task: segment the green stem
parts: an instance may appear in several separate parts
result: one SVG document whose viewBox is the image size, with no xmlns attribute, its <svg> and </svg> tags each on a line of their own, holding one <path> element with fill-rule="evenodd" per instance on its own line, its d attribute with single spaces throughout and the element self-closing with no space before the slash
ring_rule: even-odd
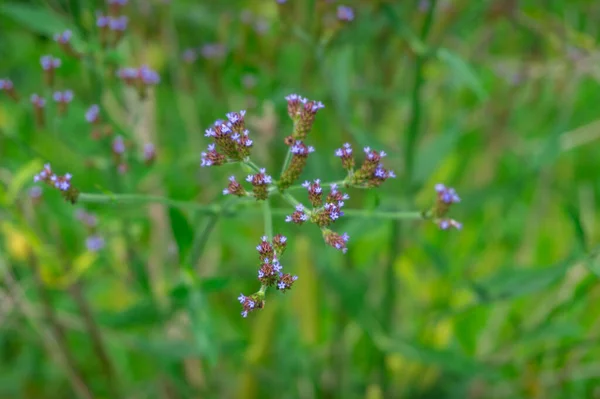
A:
<svg viewBox="0 0 600 399">
<path fill-rule="evenodd" d="M 288 150 L 285 158 L 283 164 L 280 174 L 280 179 L 281 177 L 287 168 L 291 160 L 292 156 L 291 147 Z"/>
<path fill-rule="evenodd" d="M 249 160 L 242 161 L 244 162 L 242 163 L 246 165 L 250 168 L 257 173 L 260 173 L 260 170 L 261 168 L 253 162 Z"/>
<path fill-rule="evenodd" d="M 194 202 L 174 200 L 164 197 L 139 194 L 99 194 L 81 193 L 78 201 L 85 203 L 94 203 L 114 205 L 121 204 L 139 204 L 160 203 L 170 207 L 197 211 L 202 214 L 213 215 L 221 213 L 221 215 L 227 213 L 225 207 L 218 204 L 203 205 Z M 344 211 L 345 216 L 360 218 L 367 218 L 397 220 L 415 220 L 424 219 L 423 214 L 418 211 L 386 211 L 354 209 L 348 209 Z M 264 210 L 250 208 L 244 209 L 245 206 L 251 206 L 255 204 L 255 201 L 243 201 L 243 199 L 229 212 L 235 212 L 240 211 L 246 213 L 264 212 Z M 290 213 L 289 208 L 269 208 L 270 215 L 286 215 Z M 282 195 L 289 204 L 295 207 L 299 202 L 289 192 Z"/>
<path fill-rule="evenodd" d="M 347 183 L 346 182 L 345 180 L 340 180 L 331 182 L 324 183 L 320 183 L 321 187 L 329 187 L 333 185 L 343 186 Z M 306 189 L 301 185 L 292 185 L 285 190 L 288 191 L 300 189 Z M 269 189 L 269 193 L 277 191 L 277 187 L 272 187 Z"/>
<path fill-rule="evenodd" d="M 263 215 L 265 234 L 267 238 L 272 239 L 273 237 L 273 231 L 272 214 L 271 209 L 268 198 L 267 200 L 263 201 L 262 203 Z"/>
<path fill-rule="evenodd" d="M 192 270 L 202 255 L 206 247 L 206 245 L 212 231 L 216 225 L 221 214 L 226 211 L 229 207 L 238 202 L 236 198 L 232 198 L 224 203 L 224 205 L 210 215 L 204 224 L 202 229 L 199 225 L 196 231 L 196 233 L 193 239 L 192 245 L 184 264 L 184 268 Z"/>
<path fill-rule="evenodd" d="M 112 204 L 137 204 L 160 203 L 173 208 L 191 209 L 203 213 L 212 214 L 220 212 L 220 206 L 215 204 L 205 205 L 189 201 L 183 201 L 175 200 L 159 196 L 140 194 L 103 194 L 79 193 L 78 202 L 87 203 Z"/>
<path fill-rule="evenodd" d="M 286 201 L 287 202 L 294 207 L 295 207 L 301 203 L 294 197 L 290 194 L 286 192 L 282 194 L 283 197 Z"/>
</svg>

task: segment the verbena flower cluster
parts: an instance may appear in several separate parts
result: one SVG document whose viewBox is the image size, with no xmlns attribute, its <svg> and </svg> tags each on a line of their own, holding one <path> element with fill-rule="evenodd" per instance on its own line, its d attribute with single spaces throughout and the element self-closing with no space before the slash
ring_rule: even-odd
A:
<svg viewBox="0 0 600 399">
<path fill-rule="evenodd" d="M 335 231 L 334 226 L 344 215 L 345 206 L 350 197 L 347 191 L 352 188 L 369 189 L 378 187 L 388 180 L 396 177 L 395 173 L 384 165 L 385 152 L 367 147 L 357 153 L 350 143 L 344 143 L 331 155 L 339 158 L 345 177 L 337 182 L 324 182 L 318 178 L 300 183 L 309 158 L 317 150 L 309 141 L 317 115 L 325 107 L 322 102 L 305 98 L 297 94 L 291 94 L 286 97 L 288 115 L 292 123 L 291 133 L 284 140 L 287 150 L 287 155 L 278 175 L 254 163 L 251 158 L 255 141 L 245 124 L 246 110 L 227 113 L 225 119 L 215 121 L 205 132 L 205 137 L 210 140 L 206 150 L 200 154 L 200 166 L 206 168 L 238 163 L 244 167 L 244 176 L 230 175 L 222 194 L 248 200 L 267 201 L 274 195 L 281 196 L 290 206 L 290 211 L 282 220 L 293 225 L 313 225 L 320 230 L 325 244 L 343 253 L 348 251 L 350 238 L 348 234 Z M 264 308 L 266 291 L 270 287 L 284 293 L 292 288 L 298 277 L 283 270 L 281 259 L 289 240 L 280 233 L 271 237 L 270 226 L 265 226 L 266 234 L 256 248 L 259 254 L 259 266 L 256 277 L 260 286 L 258 291 L 250 295 L 241 294 L 238 299 L 242 307 L 242 316 L 247 317 L 253 310 Z M 91 137 L 95 140 L 105 139 L 116 168 L 122 174 L 129 170 L 131 141 L 114 131 L 109 115 L 103 113 L 100 104 L 91 104 L 83 116 L 91 128 Z M 128 25 L 128 17 L 122 14 L 128 0 L 109 0 L 107 10 L 96 13 L 96 22 L 100 44 L 105 47 L 114 47 L 123 39 Z M 462 224 L 447 216 L 453 204 L 461 201 L 453 188 L 438 184 L 435 188 L 437 194 L 434 205 L 422 214 L 423 218 L 432 220 L 442 230 L 462 228 Z M 110 71 L 125 85 L 134 88 L 143 100 L 151 87 L 160 83 L 160 75 L 147 65 L 136 67 L 123 67 Z M 59 115 L 67 115 L 69 104 L 76 98 L 73 91 L 66 89 L 54 90 L 56 82 L 56 70 L 62 66 L 61 60 L 51 55 L 46 55 L 40 58 L 45 84 L 52 89 L 52 97 Z M 80 192 L 73 186 L 71 174 L 57 175 L 47 163 L 34 179 L 58 190 L 67 201 L 75 203 Z M 89 251 L 98 251 L 105 246 L 104 238 L 98 233 L 96 216 L 80 210 L 77 216 L 87 230 L 86 246 Z M 186 63 L 192 63 L 201 55 L 205 58 L 212 58 L 226 50 L 220 45 L 207 45 L 200 49 L 189 49 L 182 55 Z M 57 33 L 53 38 L 65 55 L 79 59 L 83 58 L 72 43 L 73 34 L 69 30 Z M 30 96 L 37 126 L 44 127 L 46 99 L 37 93 Z M 156 147 L 151 143 L 144 143 L 141 159 L 147 166 L 156 160 Z M 19 97 L 11 79 L 0 79 L 0 89 L 16 102 Z M 339 6 L 336 13 L 339 21 L 353 21 L 355 12 L 347 6 Z M 305 189 L 305 201 L 301 202 L 289 193 L 294 189 Z M 37 201 L 41 195 L 40 187 L 34 187 L 30 192 L 30 197 Z"/>
<path fill-rule="evenodd" d="M 76 217 L 82 224 L 86 229 L 88 233 L 85 243 L 88 250 L 92 252 L 96 252 L 103 248 L 105 244 L 104 238 L 99 234 L 97 230 L 98 224 L 98 220 L 96 215 L 81 209 L 76 211 Z"/>
<path fill-rule="evenodd" d="M 257 277 L 261 284 L 261 289 L 257 292 L 251 295 L 247 296 L 241 293 L 238 299 L 243 308 L 241 315 L 246 318 L 250 312 L 264 307 L 265 300 L 264 300 L 267 287 L 273 287 L 282 292 L 285 292 L 291 288 L 298 277 L 289 273 L 284 273 L 282 265 L 279 260 L 286 248 L 287 242 L 287 238 L 281 234 L 277 234 L 273 238 L 271 242 L 267 236 L 262 237 L 260 242 L 256 248 L 259 254 L 260 267 L 257 273 Z"/>
</svg>

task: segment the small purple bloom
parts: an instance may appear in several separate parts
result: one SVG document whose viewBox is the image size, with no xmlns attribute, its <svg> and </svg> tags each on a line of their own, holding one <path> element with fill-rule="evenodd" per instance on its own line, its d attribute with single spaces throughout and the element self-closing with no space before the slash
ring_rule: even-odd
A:
<svg viewBox="0 0 600 399">
<path fill-rule="evenodd" d="M 104 238 L 100 236 L 96 235 L 91 235 L 93 236 L 89 236 L 86 240 L 86 246 L 88 250 L 92 252 L 96 252 L 103 248 L 105 244 Z"/>
<path fill-rule="evenodd" d="M 352 21 L 354 18 L 354 13 L 353 9 L 347 6 L 341 5 L 337 7 L 337 18 L 342 21 Z"/>
<path fill-rule="evenodd" d="M 85 118 L 88 123 L 94 123 L 98 121 L 98 120 L 100 109 L 98 105 L 94 104 L 89 107 L 85 114 Z"/>
</svg>

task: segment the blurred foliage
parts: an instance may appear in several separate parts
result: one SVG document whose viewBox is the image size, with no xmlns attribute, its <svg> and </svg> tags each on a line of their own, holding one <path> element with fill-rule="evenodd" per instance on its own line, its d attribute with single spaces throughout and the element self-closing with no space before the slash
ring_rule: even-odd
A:
<svg viewBox="0 0 600 399">
<path fill-rule="evenodd" d="M 390 1 L 348 0 L 356 19 L 345 24 L 336 20 L 336 2 L 323 0 L 251 1 L 131 0 L 125 11 L 131 20 L 125 38 L 115 50 L 103 51 L 97 44 L 95 10 L 105 7 L 102 0 L 3 1 L 0 5 L 0 78 L 11 78 L 22 100 L 17 103 L 0 91 L 0 398 L 397 398 L 600 398 L 598 279 L 600 275 L 598 213 L 600 123 L 595 105 L 600 102 L 599 2 L 579 0 Z M 300 278 L 290 294 L 268 293 L 266 307 L 243 320 L 235 296 L 257 290 L 255 247 L 264 231 L 260 208 L 214 216 L 194 209 L 194 204 L 221 203 L 221 192 L 236 166 L 199 169 L 200 152 L 207 148 L 203 130 L 227 112 L 246 108 L 258 163 L 270 169 L 279 168 L 287 151 L 282 139 L 291 132 L 284 96 L 294 92 L 326 104 L 319 114 L 309 140 L 317 149 L 302 177 L 334 181 L 344 176 L 333 151 L 346 141 L 385 150 L 398 178 L 371 192 L 350 190 L 349 209 L 422 210 L 434 199 L 433 185 L 439 181 L 456 187 L 463 200 L 452 212 L 464 225 L 463 231 L 441 231 L 430 222 L 405 222 L 347 217 L 339 223 L 352 236 L 346 256 L 325 246 L 315 229 L 287 225 L 276 212 L 273 229 L 291 238 L 282 262 Z M 47 161 L 60 173 L 72 172 L 76 186 L 84 193 L 137 193 L 188 202 L 171 209 L 151 201 L 69 205 L 54 191 L 46 188 L 39 204 L 29 197 L 33 177 Z M 75 91 L 67 117 L 59 117 L 49 100 L 46 129 L 35 129 L 30 93 L 49 94 L 43 85 L 40 55 L 59 55 L 64 63 L 57 71 L 57 87 Z M 92 140 L 83 112 L 97 102 L 113 127 L 130 142 L 130 171 L 122 177 L 115 173 L 108 143 Z M 117 67 L 145 64 L 159 71 L 162 80 L 143 102 L 113 76 Z M 96 254 L 85 251 L 85 231 L 73 212 L 79 208 L 96 213 L 107 246 Z M 51 36 L 64 29 L 72 29 L 74 47 L 87 55 L 82 61 L 64 56 Z M 157 145 L 157 163 L 147 168 L 141 161 L 141 146 L 150 140 Z M 205 48 L 193 63 L 185 63 L 182 56 L 187 48 Z M 196 247 L 201 234 L 208 238 L 203 251 Z"/>
</svg>

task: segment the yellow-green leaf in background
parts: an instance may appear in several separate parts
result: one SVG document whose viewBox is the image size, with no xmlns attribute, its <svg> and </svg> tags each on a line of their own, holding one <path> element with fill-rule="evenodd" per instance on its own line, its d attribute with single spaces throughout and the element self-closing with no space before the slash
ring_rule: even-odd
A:
<svg viewBox="0 0 600 399">
<path fill-rule="evenodd" d="M 26 184 L 32 182 L 33 176 L 37 173 L 42 169 L 42 163 L 39 159 L 35 159 L 26 164 L 18 170 L 9 183 L 8 188 L 5 199 L 8 206 L 13 205 L 18 195 Z"/>
</svg>

